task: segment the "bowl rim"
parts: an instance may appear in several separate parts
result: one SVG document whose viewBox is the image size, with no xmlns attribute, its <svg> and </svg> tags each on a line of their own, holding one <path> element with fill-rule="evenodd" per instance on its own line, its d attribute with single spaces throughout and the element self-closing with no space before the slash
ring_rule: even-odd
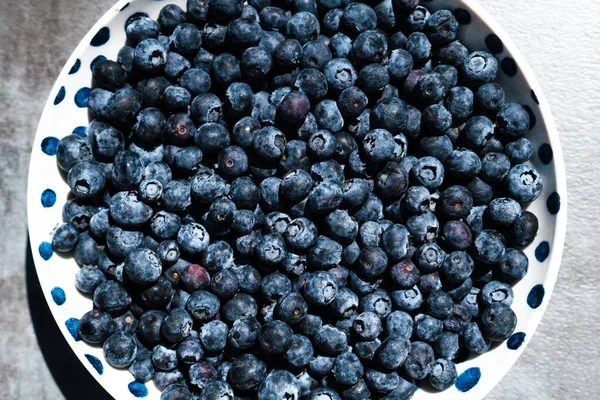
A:
<svg viewBox="0 0 600 400">
<path fill-rule="evenodd" d="M 545 299 L 528 321 L 527 329 L 530 339 L 525 341 L 511 362 L 504 362 L 497 366 L 501 373 L 493 385 L 486 385 L 485 390 L 480 390 L 481 398 L 485 397 L 506 375 L 524 351 L 538 327 L 551 299 L 558 276 L 562 259 L 566 234 L 568 197 L 565 165 L 557 127 L 544 92 L 528 62 L 508 33 L 488 11 L 476 0 L 459 0 L 456 6 L 465 8 L 480 19 L 500 38 L 506 49 L 519 67 L 524 79 L 535 92 L 539 102 L 538 106 L 548 137 L 549 142 L 552 147 L 556 190 L 560 194 L 561 206 L 560 211 L 556 216 L 555 229 L 552 241 L 553 245 L 543 283 L 545 291 Z M 120 11 L 130 3 L 142 0 L 119 0 L 103 14 L 84 36 L 68 58 L 56 79 L 41 113 L 34 138 L 34 145 L 44 132 L 41 123 L 53 104 L 54 96 L 67 76 L 72 65 L 89 46 L 91 40 L 100 28 L 108 25 Z M 103 381 L 90 364 L 84 360 L 84 355 L 75 348 L 75 341 L 68 340 L 69 334 L 50 306 L 51 314 L 69 346 L 81 363 L 110 396 L 116 399 L 115 392 Z M 36 193 L 31 177 L 38 172 L 33 169 L 35 162 L 34 157 L 30 158 L 27 189 L 27 211 L 28 235 L 35 230 L 36 221 L 30 212 L 39 200 L 34 193 Z M 41 268 L 40 256 L 32 248 L 32 254 L 36 272 L 39 280 L 38 268 Z M 52 305 L 49 288 L 40 280 L 46 302 Z M 423 6 L 428 6 L 424 1 Z"/>
</svg>

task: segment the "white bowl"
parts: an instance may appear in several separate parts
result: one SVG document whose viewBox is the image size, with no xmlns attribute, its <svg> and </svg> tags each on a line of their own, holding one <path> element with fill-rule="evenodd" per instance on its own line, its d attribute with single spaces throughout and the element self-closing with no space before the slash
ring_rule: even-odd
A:
<svg viewBox="0 0 600 400">
<path fill-rule="evenodd" d="M 56 165 L 52 150 L 57 140 L 74 132 L 84 133 L 88 123 L 87 100 L 92 77 L 90 63 L 99 56 L 115 59 L 120 48 L 125 42 L 124 23 L 132 13 L 143 11 L 156 19 L 160 9 L 168 2 L 152 0 L 121 0 L 107 12 L 85 36 L 67 62 L 53 88 L 42 115 L 34 142 L 29 173 L 28 194 L 28 216 L 29 232 L 37 274 L 50 309 L 62 333 L 74 352 L 88 371 L 115 399 L 128 399 L 140 397 L 159 399 L 160 393 L 151 382 L 145 385 L 135 383 L 128 371 L 112 368 L 103 360 L 102 349 L 76 340 L 76 319 L 92 308 L 90 299 L 80 294 L 74 286 L 73 279 L 79 268 L 74 260 L 52 253 L 50 245 L 52 229 L 61 221 L 61 209 L 67 198 L 69 190 Z M 529 106 L 537 122 L 527 136 L 534 143 L 536 151 L 531 163 L 543 174 L 544 186 L 542 195 L 528 207 L 539 219 L 539 232 L 534 242 L 525 251 L 530 261 L 529 274 L 514 287 L 513 309 L 519 318 L 514 336 L 487 353 L 457 365 L 459 378 L 455 386 L 443 392 L 417 391 L 413 399 L 445 398 L 481 399 L 501 380 L 523 351 L 536 329 L 546 308 L 556 280 L 562 256 L 566 227 L 566 175 L 558 135 L 548 104 L 532 71 L 508 35 L 475 0 L 432 0 L 421 2 L 430 9 L 447 8 L 458 11 L 462 24 L 460 38 L 470 50 L 492 47 L 503 67 L 497 80 L 506 90 L 507 99 Z M 185 9 L 186 0 L 170 0 Z"/>
</svg>

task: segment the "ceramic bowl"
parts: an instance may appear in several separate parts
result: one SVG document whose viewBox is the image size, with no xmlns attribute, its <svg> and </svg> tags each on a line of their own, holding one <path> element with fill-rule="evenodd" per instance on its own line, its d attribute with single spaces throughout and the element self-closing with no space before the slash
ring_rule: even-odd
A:
<svg viewBox="0 0 600 400">
<path fill-rule="evenodd" d="M 79 268 L 73 259 L 51 252 L 51 232 L 61 221 L 61 209 L 67 198 L 69 190 L 56 164 L 55 153 L 58 140 L 71 133 L 85 135 L 88 122 L 87 102 L 92 78 L 90 65 L 103 57 L 115 59 L 120 48 L 125 42 L 124 24 L 127 18 L 137 12 L 145 12 L 155 19 L 166 1 L 146 0 L 122 0 L 112 7 L 85 36 L 71 56 L 57 79 L 44 109 L 33 145 L 28 184 L 28 213 L 29 233 L 37 272 L 46 300 L 61 331 L 74 352 L 91 375 L 117 400 L 144 397 L 157 400 L 161 395 L 152 383 L 142 384 L 134 382 L 128 371 L 111 368 L 104 360 L 101 348 L 88 345 L 77 337 L 77 318 L 92 308 L 92 299 L 79 293 L 73 284 L 74 276 Z M 475 0 L 433 0 L 421 2 L 431 10 L 446 8 L 453 10 L 461 24 L 460 39 L 470 49 L 487 49 L 496 55 L 502 67 L 497 80 L 506 90 L 507 100 L 522 103 L 530 111 L 533 128 L 527 135 L 536 148 L 531 163 L 543 174 L 544 186 L 542 194 L 528 209 L 536 214 L 539 220 L 539 232 L 535 240 L 525 251 L 530 261 L 529 274 L 514 287 L 513 308 L 518 317 L 518 324 L 512 337 L 486 354 L 475 357 L 457 365 L 459 377 L 455 386 L 443 392 L 431 392 L 424 389 L 417 390 L 413 399 L 481 399 L 501 380 L 523 351 L 539 324 L 555 284 L 562 256 L 566 225 L 566 178 L 559 138 L 548 104 L 532 71 L 508 35 Z M 186 0 L 170 0 L 185 9 Z"/>
</svg>

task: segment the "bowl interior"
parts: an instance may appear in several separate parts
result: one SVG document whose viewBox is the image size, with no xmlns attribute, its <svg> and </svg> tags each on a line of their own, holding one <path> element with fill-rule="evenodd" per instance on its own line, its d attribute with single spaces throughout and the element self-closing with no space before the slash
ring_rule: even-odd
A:
<svg viewBox="0 0 600 400">
<path fill-rule="evenodd" d="M 136 383 L 128 372 L 110 367 L 103 359 L 101 348 L 88 345 L 77 337 L 77 319 L 92 308 L 92 301 L 78 292 L 73 283 L 74 276 L 79 268 L 73 260 L 52 252 L 50 244 L 52 230 L 62 221 L 61 210 L 66 201 L 69 190 L 56 165 L 55 155 L 57 140 L 72 133 L 84 135 L 88 121 L 87 104 L 92 78 L 90 65 L 103 57 L 115 59 L 120 48 L 125 42 L 124 24 L 127 18 L 137 12 L 145 12 L 155 19 L 166 2 L 150 0 L 122 0 L 110 9 L 87 34 L 70 57 L 55 84 L 42 115 L 34 142 L 30 167 L 28 190 L 28 215 L 29 231 L 37 273 L 47 301 L 61 331 L 77 356 L 88 370 L 114 398 L 123 399 L 141 397 L 158 399 L 161 395 L 152 383 L 144 384 Z M 529 274 L 514 287 L 513 309 L 519 318 L 514 335 L 505 343 L 501 343 L 490 352 L 457 364 L 459 378 L 456 385 L 444 392 L 435 393 L 423 388 L 417 391 L 414 398 L 419 399 L 447 396 L 451 398 L 476 399 L 482 398 L 497 384 L 520 355 L 539 323 L 556 280 L 563 248 L 566 224 L 566 178 L 558 136 L 547 104 L 538 83 L 521 55 L 500 26 L 473 0 L 432 0 L 421 2 L 432 10 L 447 8 L 453 10 L 461 23 L 460 39 L 471 50 L 487 50 L 493 52 L 500 62 L 501 68 L 497 81 L 506 89 L 507 101 L 516 101 L 526 106 L 530 112 L 533 127 L 527 136 L 533 143 L 536 150 L 531 162 L 543 175 L 544 188 L 541 196 L 527 208 L 538 216 L 540 227 L 537 238 L 525 251 L 530 261 Z M 185 9 L 186 0 L 170 0 Z"/>
</svg>

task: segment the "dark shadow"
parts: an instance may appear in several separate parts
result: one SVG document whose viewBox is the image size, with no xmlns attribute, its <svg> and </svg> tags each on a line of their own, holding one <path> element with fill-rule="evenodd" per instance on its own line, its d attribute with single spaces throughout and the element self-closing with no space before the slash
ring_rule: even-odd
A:
<svg viewBox="0 0 600 400">
<path fill-rule="evenodd" d="M 57 385 L 67 400 L 79 400 L 83 398 L 87 400 L 112 400 L 112 398 L 86 370 L 67 343 L 56 323 L 45 300 L 35 269 L 29 239 L 27 237 L 26 256 L 26 283 L 29 308 L 34 329 L 44 359 Z"/>
</svg>

